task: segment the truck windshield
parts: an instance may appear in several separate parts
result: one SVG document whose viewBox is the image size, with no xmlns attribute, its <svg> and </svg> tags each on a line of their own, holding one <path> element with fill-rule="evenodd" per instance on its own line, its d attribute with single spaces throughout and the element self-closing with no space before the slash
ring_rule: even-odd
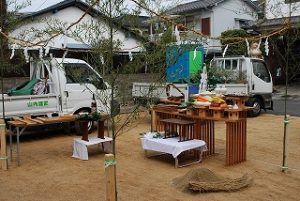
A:
<svg viewBox="0 0 300 201">
<path fill-rule="evenodd" d="M 66 74 L 67 83 L 90 83 L 92 84 L 99 89 L 106 89 L 106 85 L 101 77 L 100 77 L 91 69 L 86 65 L 85 64 L 75 63 L 65 63 L 64 66 Z"/>
<path fill-rule="evenodd" d="M 252 60 L 253 67 L 253 71 L 254 75 L 261 79 L 262 80 L 268 83 L 272 81 L 271 80 L 269 72 L 265 64 L 265 63 L 262 62 L 257 60 Z"/>
</svg>

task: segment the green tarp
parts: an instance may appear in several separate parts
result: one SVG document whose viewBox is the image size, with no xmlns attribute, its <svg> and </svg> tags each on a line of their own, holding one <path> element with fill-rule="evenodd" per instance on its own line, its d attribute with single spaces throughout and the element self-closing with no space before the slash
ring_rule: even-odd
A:
<svg viewBox="0 0 300 201">
<path fill-rule="evenodd" d="M 37 79 L 34 79 L 30 80 L 20 85 L 9 90 L 8 90 L 7 94 L 10 96 L 27 95 L 31 95 L 32 93 L 33 88 L 35 84 L 40 80 Z"/>
</svg>

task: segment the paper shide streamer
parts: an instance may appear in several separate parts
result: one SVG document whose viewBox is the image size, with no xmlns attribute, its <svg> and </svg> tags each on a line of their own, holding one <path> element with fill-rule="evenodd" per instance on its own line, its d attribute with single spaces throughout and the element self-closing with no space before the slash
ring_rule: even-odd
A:
<svg viewBox="0 0 300 201">
<path fill-rule="evenodd" d="M 197 46 L 194 50 L 193 56 L 193 60 L 195 60 L 197 55 Z"/>
<path fill-rule="evenodd" d="M 39 58 L 42 59 L 43 57 L 43 48 L 39 48 Z"/>
<path fill-rule="evenodd" d="M 209 47 L 210 43 L 210 39 L 207 39 L 207 43 L 208 45 L 206 50 L 205 55 L 208 55 L 208 53 L 210 46 Z"/>
<path fill-rule="evenodd" d="M 180 34 L 178 30 L 178 28 L 179 27 L 175 26 L 175 30 L 174 33 L 176 38 L 177 44 L 180 44 L 181 40 L 180 38 Z"/>
<path fill-rule="evenodd" d="M 25 59 L 26 63 L 29 63 L 29 56 L 28 51 L 28 47 L 25 47 L 23 51 L 23 52 Z"/>
<path fill-rule="evenodd" d="M 267 57 L 269 53 L 269 47 L 268 36 L 265 41 L 265 51 Z"/>
<path fill-rule="evenodd" d="M 45 46 L 45 51 L 44 56 L 47 56 L 48 55 L 50 51 L 50 47 L 48 45 L 46 48 Z"/>
<path fill-rule="evenodd" d="M 250 47 L 247 37 L 245 40 L 247 47 L 247 53 L 249 57 L 250 55 Z"/>
<path fill-rule="evenodd" d="M 133 60 L 133 56 L 131 51 L 130 52 L 129 50 L 128 55 L 131 62 Z"/>
<path fill-rule="evenodd" d="M 222 56 L 224 57 L 227 51 L 229 45 L 227 44 L 223 52 Z"/>
<path fill-rule="evenodd" d="M 101 54 L 100 59 L 100 61 L 103 66 L 104 63 L 104 58 Z"/>
<path fill-rule="evenodd" d="M 12 46 L 12 50 L 10 58 L 10 61 L 14 56 L 15 54 L 16 44 L 13 44 Z"/>
</svg>

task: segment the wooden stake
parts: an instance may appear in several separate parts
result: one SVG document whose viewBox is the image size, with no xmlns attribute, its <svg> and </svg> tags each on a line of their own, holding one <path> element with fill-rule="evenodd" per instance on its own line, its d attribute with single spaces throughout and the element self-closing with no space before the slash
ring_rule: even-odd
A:
<svg viewBox="0 0 300 201">
<path fill-rule="evenodd" d="M 157 118 L 155 110 L 152 108 L 151 111 L 151 132 L 157 131 Z"/>
<path fill-rule="evenodd" d="M 105 154 L 105 169 L 106 187 L 106 201 L 116 201 L 116 193 L 115 170 L 115 164 L 116 166 L 115 158 L 113 154 Z"/>
<path fill-rule="evenodd" d="M 6 134 L 5 121 L 2 119 L 0 119 L 0 136 L 1 148 L 0 157 L 1 165 L 3 170 L 7 170 L 8 168 L 7 150 L 6 143 Z"/>
</svg>

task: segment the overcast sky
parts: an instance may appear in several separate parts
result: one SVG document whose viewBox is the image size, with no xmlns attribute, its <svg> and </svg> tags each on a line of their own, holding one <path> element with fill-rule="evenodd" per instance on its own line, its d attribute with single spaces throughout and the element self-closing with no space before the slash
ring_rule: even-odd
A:
<svg viewBox="0 0 300 201">
<path fill-rule="evenodd" d="M 46 8 L 55 4 L 64 1 L 62 0 L 8 0 L 8 2 L 18 2 L 16 3 L 25 2 L 30 2 L 31 5 L 27 6 L 19 11 L 22 12 L 35 12 L 42 9 Z M 156 8 L 168 7 L 176 5 L 187 2 L 196 1 L 194 0 L 154 0 L 159 3 L 156 6 Z M 128 7 L 132 7 L 136 6 L 136 4 L 130 0 L 125 0 Z M 12 10 L 13 10 L 14 5 L 12 3 L 10 6 L 11 11 Z M 147 13 L 143 12 L 141 13 L 144 15 Z"/>
</svg>

